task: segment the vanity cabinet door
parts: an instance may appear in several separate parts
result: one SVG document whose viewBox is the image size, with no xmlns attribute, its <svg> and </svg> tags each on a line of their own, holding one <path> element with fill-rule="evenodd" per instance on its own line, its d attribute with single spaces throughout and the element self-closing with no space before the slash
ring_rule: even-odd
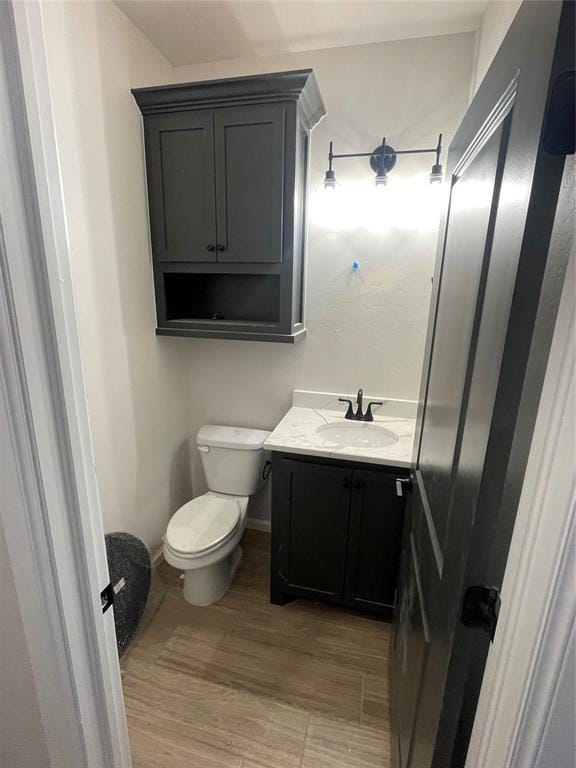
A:
<svg viewBox="0 0 576 768">
<path fill-rule="evenodd" d="M 151 232 L 155 258 L 160 262 L 216 262 L 217 250 L 213 110 L 200 110 L 150 116 L 146 123 L 146 151 Z"/>
<path fill-rule="evenodd" d="M 346 580 L 346 605 L 366 609 L 394 608 L 406 498 L 404 490 L 402 496 L 397 496 L 396 479 L 401 475 L 380 470 L 355 469 L 353 473 L 351 513 Z"/>
<path fill-rule="evenodd" d="M 285 107 L 280 104 L 228 108 L 215 110 L 215 148 L 217 191 L 218 261 L 238 263 L 278 263 L 282 261 L 283 241 L 285 142 L 284 137 Z"/>
<path fill-rule="evenodd" d="M 283 603 L 283 588 L 293 596 L 303 596 L 342 602 L 344 598 L 346 556 L 350 509 L 351 469 L 323 464 L 282 458 L 273 462 L 272 579 L 272 602 Z"/>
</svg>

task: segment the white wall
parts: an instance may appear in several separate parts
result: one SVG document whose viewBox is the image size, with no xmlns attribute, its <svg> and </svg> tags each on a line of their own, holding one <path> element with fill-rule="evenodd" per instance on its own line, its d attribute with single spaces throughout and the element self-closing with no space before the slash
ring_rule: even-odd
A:
<svg viewBox="0 0 576 768">
<path fill-rule="evenodd" d="M 272 428 L 289 407 L 292 388 L 350 392 L 361 386 L 369 393 L 401 398 L 417 399 L 437 238 L 437 204 L 427 179 L 433 156 L 400 159 L 394 171 L 389 203 L 375 201 L 373 178 L 366 159 L 335 161 L 335 171 L 349 193 L 334 216 L 320 206 L 317 193 L 311 199 L 307 274 L 307 339 L 296 345 L 182 339 L 179 344 L 190 365 L 190 392 L 193 430 L 206 421 Z M 175 68 L 175 81 L 187 81 L 313 66 L 327 109 L 327 115 L 312 133 L 311 188 L 320 183 L 326 168 L 329 139 L 334 139 L 336 152 L 370 151 L 380 144 L 383 132 L 396 149 L 435 146 L 439 131 L 443 131 L 446 148 L 467 107 L 475 38 L 472 33 L 376 44 L 257 59 L 230 61 Z M 194 469 L 194 493 L 205 489 L 199 464 Z M 361 265 L 356 275 L 350 266 L 355 258 Z M 382 211 L 396 207 L 388 222 Z"/>
<path fill-rule="evenodd" d="M 477 34 L 476 51 L 471 95 L 474 95 L 482 81 L 512 22 L 522 3 L 522 0 L 492 0 L 486 10 Z"/>
<path fill-rule="evenodd" d="M 187 358 L 177 340 L 156 338 L 140 114 L 129 90 L 133 87 L 171 79 L 172 67 L 112 2 L 55 2 L 42 5 L 48 60 L 68 222 L 74 286 L 99 489 L 106 530 L 127 530 L 141 537 L 152 548 L 159 543 L 170 513 L 189 496 Z"/>
</svg>

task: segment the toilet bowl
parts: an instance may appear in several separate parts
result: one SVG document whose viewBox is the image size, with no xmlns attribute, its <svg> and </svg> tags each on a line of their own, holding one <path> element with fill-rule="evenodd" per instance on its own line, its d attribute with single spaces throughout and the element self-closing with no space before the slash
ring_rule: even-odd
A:
<svg viewBox="0 0 576 768">
<path fill-rule="evenodd" d="M 164 557 L 168 563 L 184 572 L 183 596 L 189 603 L 201 606 L 209 605 L 219 600 L 228 590 L 234 578 L 242 557 L 240 541 L 245 530 L 249 497 L 262 487 L 265 456 L 263 444 L 270 433 L 262 430 L 206 425 L 199 430 L 196 440 L 209 491 L 191 500 L 178 509 L 170 520 L 163 541 Z"/>
</svg>

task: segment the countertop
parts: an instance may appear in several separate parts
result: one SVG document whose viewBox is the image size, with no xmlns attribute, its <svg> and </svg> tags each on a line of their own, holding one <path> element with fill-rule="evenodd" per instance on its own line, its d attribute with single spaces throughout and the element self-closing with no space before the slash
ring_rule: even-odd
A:
<svg viewBox="0 0 576 768">
<path fill-rule="evenodd" d="M 330 408 L 306 407 L 295 405 L 286 413 L 264 444 L 264 448 L 268 450 L 346 460 L 399 467 L 410 467 L 416 420 L 402 415 L 390 415 L 374 413 L 374 424 L 385 428 L 397 437 L 396 443 L 380 447 L 357 447 L 336 445 L 316 430 L 321 425 L 331 423 L 356 424 L 361 425 L 366 422 L 353 422 L 344 420 L 344 411 Z"/>
</svg>

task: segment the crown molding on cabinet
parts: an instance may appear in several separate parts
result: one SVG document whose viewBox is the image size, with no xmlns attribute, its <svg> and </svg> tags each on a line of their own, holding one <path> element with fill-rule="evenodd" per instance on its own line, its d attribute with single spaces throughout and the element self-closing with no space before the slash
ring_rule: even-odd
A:
<svg viewBox="0 0 576 768">
<path fill-rule="evenodd" d="M 257 75 L 132 89 L 132 93 L 143 115 L 213 107 L 224 107 L 248 104 L 294 101 L 298 103 L 307 128 L 312 129 L 325 114 L 326 110 L 312 68 L 292 71 Z"/>
</svg>

